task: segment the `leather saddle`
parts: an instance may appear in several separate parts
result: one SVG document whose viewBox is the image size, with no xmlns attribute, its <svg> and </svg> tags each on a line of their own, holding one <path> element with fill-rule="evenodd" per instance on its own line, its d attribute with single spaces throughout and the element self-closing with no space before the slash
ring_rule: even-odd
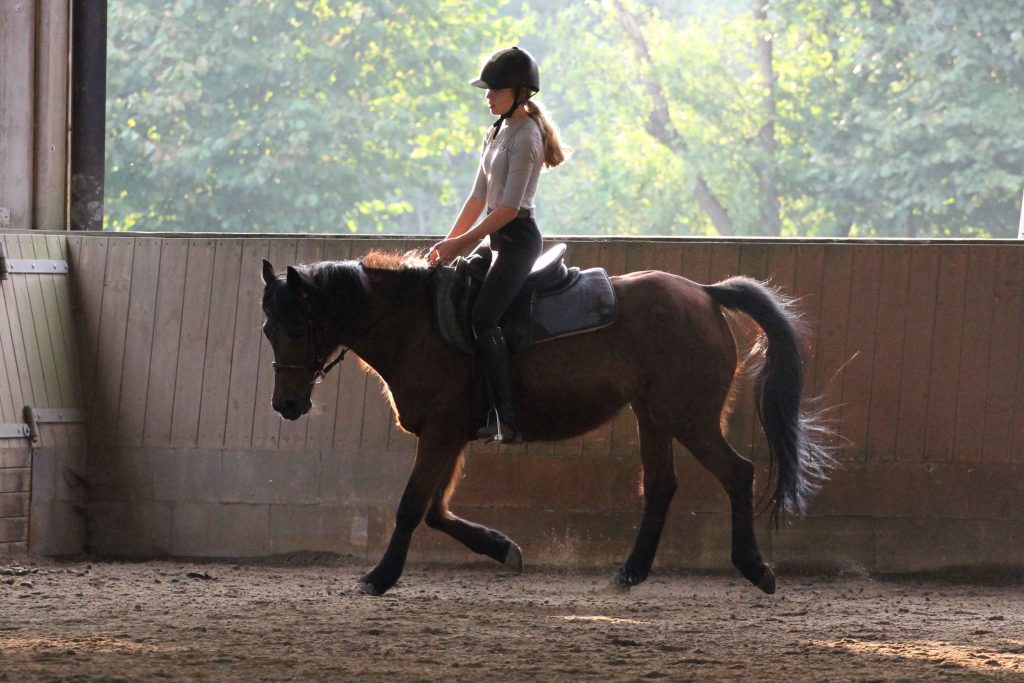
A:
<svg viewBox="0 0 1024 683">
<path fill-rule="evenodd" d="M 618 311 L 617 298 L 606 271 L 600 267 L 584 270 L 566 265 L 564 259 L 566 244 L 560 243 L 551 247 L 537 259 L 523 287 L 500 322 L 511 355 L 520 354 L 533 344 L 600 329 L 615 322 Z M 494 256 L 489 247 L 481 246 L 467 257 L 455 259 L 450 265 L 440 267 L 435 273 L 434 309 L 436 319 L 443 338 L 470 356 L 475 355 L 475 345 L 470 318 L 480 287 Z"/>
</svg>

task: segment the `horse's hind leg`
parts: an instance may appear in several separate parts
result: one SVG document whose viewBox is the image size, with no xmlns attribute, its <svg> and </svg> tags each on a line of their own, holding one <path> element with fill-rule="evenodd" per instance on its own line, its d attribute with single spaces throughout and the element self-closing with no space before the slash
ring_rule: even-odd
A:
<svg viewBox="0 0 1024 683">
<path fill-rule="evenodd" d="M 615 583 L 622 587 L 634 586 L 644 581 L 649 574 L 658 546 L 671 501 L 677 488 L 672 449 L 672 435 L 655 424 L 645 404 L 641 401 L 634 401 L 633 406 L 638 425 L 643 475 L 644 509 L 641 525 L 632 551 L 615 578 Z"/>
<path fill-rule="evenodd" d="M 752 463 L 738 454 L 724 438 L 717 422 L 709 422 L 703 429 L 690 429 L 676 437 L 719 481 L 729 496 L 731 505 L 732 539 L 731 559 L 734 565 L 745 577 L 768 594 L 775 592 L 775 579 L 773 571 L 765 564 L 758 548 L 753 522 L 753 497 L 754 467 Z"/>
<path fill-rule="evenodd" d="M 467 547 L 474 552 L 487 556 L 519 572 L 523 572 L 523 559 L 520 547 L 499 531 L 462 519 L 449 511 L 448 502 L 456 486 L 461 473 L 463 458 L 461 454 L 443 477 L 427 511 L 425 521 L 430 527 L 444 532 Z"/>
</svg>

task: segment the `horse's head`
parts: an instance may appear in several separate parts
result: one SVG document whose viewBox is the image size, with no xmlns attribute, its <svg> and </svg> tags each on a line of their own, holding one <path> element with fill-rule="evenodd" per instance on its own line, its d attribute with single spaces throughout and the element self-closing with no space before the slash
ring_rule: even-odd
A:
<svg viewBox="0 0 1024 683">
<path fill-rule="evenodd" d="M 322 328 L 317 329 L 313 316 L 314 312 L 311 297 L 316 296 L 316 286 L 308 274 L 289 266 L 285 278 L 278 277 L 272 265 L 264 259 L 263 264 L 263 279 L 265 284 L 262 304 L 265 320 L 262 330 L 273 348 L 275 380 L 272 402 L 273 409 L 289 420 L 295 420 L 308 412 L 312 405 L 312 389 L 319 377 L 324 354 L 328 352 Z"/>
</svg>

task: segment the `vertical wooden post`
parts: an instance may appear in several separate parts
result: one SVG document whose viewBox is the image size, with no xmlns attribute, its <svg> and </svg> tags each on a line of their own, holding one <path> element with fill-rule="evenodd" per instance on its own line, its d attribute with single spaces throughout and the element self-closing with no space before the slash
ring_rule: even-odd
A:
<svg viewBox="0 0 1024 683">
<path fill-rule="evenodd" d="M 31 227 L 48 230 L 62 230 L 67 228 L 68 94 L 70 9 L 69 0 L 47 0 L 37 4 L 36 20 L 35 79 L 35 157 L 33 191 L 34 223 Z"/>
<path fill-rule="evenodd" d="M 72 5 L 72 60 L 71 117 L 70 226 L 72 230 L 101 230 L 103 221 L 105 137 L 107 0 L 73 0 Z"/>
<path fill-rule="evenodd" d="M 13 0 L 0 3 L 0 118 L 0 212 L 9 217 L 7 228 L 26 229 L 32 225 L 33 131 L 33 82 L 35 29 L 35 2 L 31 0 Z"/>
</svg>

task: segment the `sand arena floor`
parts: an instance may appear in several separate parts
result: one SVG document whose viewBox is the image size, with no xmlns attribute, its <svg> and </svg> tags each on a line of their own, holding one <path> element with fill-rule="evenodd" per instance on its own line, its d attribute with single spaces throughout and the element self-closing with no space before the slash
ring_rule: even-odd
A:
<svg viewBox="0 0 1024 683">
<path fill-rule="evenodd" d="M 383 681 L 488 680 L 684 681 L 689 680 L 1024 680 L 1024 588 L 1020 585 L 984 586 L 913 580 L 883 581 L 861 576 L 839 577 L 779 576 L 779 593 L 767 597 L 735 575 L 659 574 L 627 595 L 608 590 L 611 567 L 600 573 L 533 569 L 519 577 L 491 564 L 467 567 L 411 566 L 395 589 L 379 599 L 352 591 L 353 579 L 370 566 L 366 561 L 334 558 L 293 559 L 270 564 L 150 562 L 137 564 L 28 562 L 8 567 L 0 577 L 0 681 L 278 680 Z"/>
</svg>

